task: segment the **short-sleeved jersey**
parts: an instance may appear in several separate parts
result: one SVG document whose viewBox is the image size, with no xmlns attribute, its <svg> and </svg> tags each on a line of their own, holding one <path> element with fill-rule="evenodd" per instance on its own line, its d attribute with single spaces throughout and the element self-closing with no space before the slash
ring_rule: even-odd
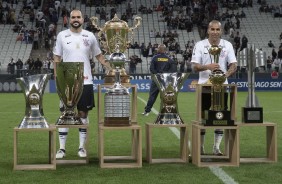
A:
<svg viewBox="0 0 282 184">
<path fill-rule="evenodd" d="M 209 49 L 211 48 L 211 44 L 209 43 L 208 39 L 206 39 L 196 43 L 196 44 L 193 51 L 192 58 L 191 62 L 196 63 L 203 65 L 214 63 L 214 56 L 210 54 L 209 53 Z M 228 41 L 221 39 L 220 40 L 219 47 L 223 48 L 222 49 L 219 58 L 219 62 L 220 68 L 225 74 L 227 71 L 227 67 L 230 63 L 234 63 L 237 62 L 236 58 L 232 44 Z M 207 70 L 199 72 L 199 79 L 198 84 L 203 84 L 207 82 L 211 73 L 211 71 L 210 70 Z M 225 84 L 229 83 L 228 82 L 226 78 Z"/>
<path fill-rule="evenodd" d="M 96 38 L 93 33 L 89 32 L 90 31 L 83 30 L 79 33 L 75 33 L 70 31 L 70 29 L 69 29 L 62 31 L 58 34 L 56 44 L 53 52 L 54 54 L 62 57 L 63 62 L 84 62 L 84 84 L 93 84 L 93 80 L 91 72 L 90 59 L 100 54 L 101 52 L 99 45 Z"/>
</svg>

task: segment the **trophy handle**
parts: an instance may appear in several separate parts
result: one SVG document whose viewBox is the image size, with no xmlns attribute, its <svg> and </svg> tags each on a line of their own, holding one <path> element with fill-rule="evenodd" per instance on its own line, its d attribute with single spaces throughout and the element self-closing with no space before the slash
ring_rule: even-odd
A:
<svg viewBox="0 0 282 184">
<path fill-rule="evenodd" d="M 134 19 L 135 24 L 133 28 L 132 26 L 130 29 L 130 31 L 132 31 L 140 26 L 142 19 L 142 18 L 138 16 L 137 15 Z"/>
<path fill-rule="evenodd" d="M 100 31 L 102 29 L 97 25 L 98 19 L 98 17 L 92 16 L 90 19 L 92 25 Z"/>
<path fill-rule="evenodd" d="M 137 16 L 134 18 L 134 23 L 135 25 L 133 27 L 129 28 L 129 32 L 131 32 L 131 35 L 127 45 L 129 45 L 129 44 L 133 39 L 134 31 L 133 30 L 139 27 L 141 23 L 142 19 L 141 17 Z"/>
</svg>

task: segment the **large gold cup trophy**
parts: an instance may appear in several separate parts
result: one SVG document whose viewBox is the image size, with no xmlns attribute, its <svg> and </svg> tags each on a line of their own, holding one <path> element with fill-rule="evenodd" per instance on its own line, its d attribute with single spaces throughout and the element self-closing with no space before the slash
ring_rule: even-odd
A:
<svg viewBox="0 0 282 184">
<path fill-rule="evenodd" d="M 80 98 L 83 91 L 84 77 L 84 63 L 82 62 L 58 62 L 60 63 L 56 63 L 56 82 L 57 92 L 62 103 L 63 103 L 64 109 L 56 124 L 59 125 L 79 125 L 83 124 L 77 114 L 76 109 L 77 104 Z"/>
<path fill-rule="evenodd" d="M 126 61 L 126 57 L 122 56 L 117 59 L 115 59 L 117 55 L 123 55 L 126 51 L 130 42 L 133 39 L 134 29 L 138 28 L 141 23 L 142 17 L 136 16 L 134 20 L 135 26 L 130 28 L 126 22 L 119 19 L 115 14 L 114 18 L 106 22 L 103 28 L 101 28 L 97 25 L 98 17 L 91 17 L 90 19 L 93 25 L 99 30 L 98 35 L 99 40 L 101 45 L 101 48 L 105 51 L 105 55 L 110 55 L 109 61 L 111 64 L 113 69 L 106 75 L 104 80 L 105 84 L 112 84 L 116 82 L 116 78 L 115 74 L 119 69 L 121 83 L 129 83 L 131 78 L 127 75 L 125 70 L 124 65 Z M 130 32 L 131 34 L 130 38 L 127 37 Z"/>
<path fill-rule="evenodd" d="M 234 120 L 231 120 L 231 113 L 227 109 L 226 101 L 228 96 L 226 86 L 223 86 L 224 82 L 226 81 L 226 77 L 225 73 L 221 70 L 219 69 L 215 69 L 217 70 L 213 70 L 209 78 L 209 82 L 212 84 L 211 87 L 211 109 L 204 112 L 204 116 L 203 123 L 205 125 L 213 126 L 230 125 L 234 125 Z M 217 63 L 219 62 L 219 56 L 221 52 L 222 48 L 213 45 L 209 50 L 209 52 L 214 58 L 214 62 Z"/>
<path fill-rule="evenodd" d="M 103 28 L 99 28 L 96 23 L 99 18 L 91 17 L 92 24 L 99 30 L 98 35 L 102 48 L 105 52 L 105 54 L 110 54 L 108 61 L 110 62 L 112 69 L 105 77 L 104 81 L 106 85 L 108 84 L 113 85 L 107 89 L 104 99 L 105 103 L 104 110 L 105 114 L 104 125 L 107 126 L 130 126 L 130 95 L 128 89 L 121 85 L 130 83 L 130 77 L 126 73 L 124 67 L 126 61 L 127 63 L 126 57 L 124 53 L 128 47 L 128 45 L 132 39 L 133 30 L 139 26 L 142 19 L 138 16 L 134 19 L 135 23 L 135 27 L 129 28 L 126 22 L 119 19 L 116 14 L 113 19 L 106 22 Z M 130 33 L 132 34 L 130 39 L 128 42 L 128 35 Z"/>
</svg>

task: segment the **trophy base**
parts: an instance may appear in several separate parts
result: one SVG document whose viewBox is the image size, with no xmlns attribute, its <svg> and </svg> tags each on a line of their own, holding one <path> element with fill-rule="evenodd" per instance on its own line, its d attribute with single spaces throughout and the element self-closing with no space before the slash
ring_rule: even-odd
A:
<svg viewBox="0 0 282 184">
<path fill-rule="evenodd" d="M 81 122 L 80 118 L 74 117 L 61 117 L 57 120 L 56 125 L 83 125 L 82 120 Z"/>
<path fill-rule="evenodd" d="M 116 82 L 115 75 L 106 75 L 104 78 L 104 84 L 107 85 L 112 85 Z M 128 75 L 121 75 L 120 78 L 120 83 L 123 84 L 130 84 L 130 76 Z"/>
<path fill-rule="evenodd" d="M 245 123 L 263 123 L 263 108 L 261 107 L 242 107 L 242 122 Z"/>
<path fill-rule="evenodd" d="M 154 124 L 172 125 L 180 124 L 184 124 L 182 120 L 178 114 L 174 113 L 159 113 L 159 114 Z"/>
<path fill-rule="evenodd" d="M 18 128 L 22 129 L 20 128 L 49 128 L 49 126 L 45 118 L 43 117 L 24 117 L 22 121 L 18 127 Z"/>
<path fill-rule="evenodd" d="M 234 126 L 234 120 L 231 120 L 231 116 L 230 111 L 218 111 L 208 110 L 206 111 L 205 112 L 205 117 L 206 118 L 202 119 L 202 124 L 205 126 Z"/>
<path fill-rule="evenodd" d="M 105 117 L 104 122 L 104 126 L 129 126 L 131 125 L 131 121 L 130 121 L 129 117 Z"/>
</svg>

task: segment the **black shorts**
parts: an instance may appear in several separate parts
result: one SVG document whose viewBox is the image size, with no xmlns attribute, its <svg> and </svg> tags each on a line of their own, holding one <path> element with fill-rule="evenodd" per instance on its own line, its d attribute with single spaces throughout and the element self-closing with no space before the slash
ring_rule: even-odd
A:
<svg viewBox="0 0 282 184">
<path fill-rule="evenodd" d="M 78 112 L 79 111 L 83 111 L 85 112 L 91 110 L 94 106 L 95 108 L 94 95 L 93 85 L 91 84 L 87 85 L 84 85 L 82 94 L 80 99 L 77 105 Z"/>
</svg>

